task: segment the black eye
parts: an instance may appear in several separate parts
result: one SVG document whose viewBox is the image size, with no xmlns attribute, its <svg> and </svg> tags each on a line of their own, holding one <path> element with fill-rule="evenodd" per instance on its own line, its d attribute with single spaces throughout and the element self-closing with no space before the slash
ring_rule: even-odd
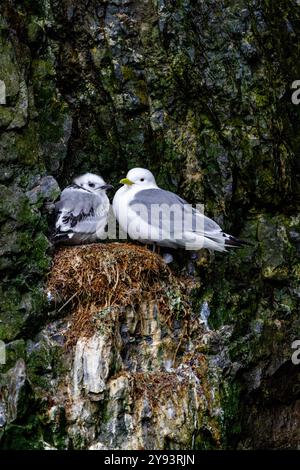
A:
<svg viewBox="0 0 300 470">
<path fill-rule="evenodd" d="M 144 178 L 142 178 L 139 180 L 143 182 L 144 180 Z"/>
<path fill-rule="evenodd" d="M 95 187 L 95 184 L 90 182 L 88 183 L 89 187 L 93 187 L 91 188 Z"/>
</svg>

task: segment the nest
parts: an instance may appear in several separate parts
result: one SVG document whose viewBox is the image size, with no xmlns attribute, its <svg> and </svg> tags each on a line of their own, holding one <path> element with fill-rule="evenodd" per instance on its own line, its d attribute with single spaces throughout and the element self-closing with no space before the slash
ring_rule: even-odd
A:
<svg viewBox="0 0 300 470">
<path fill-rule="evenodd" d="M 153 253 L 146 248 L 135 245 L 116 243 L 109 244 L 94 244 L 81 246 L 60 248 L 54 255 L 53 266 L 48 281 L 48 289 L 54 298 L 59 300 L 62 304 L 59 310 L 71 307 L 72 315 L 72 323 L 67 335 L 67 345 L 73 344 L 79 336 L 91 336 L 95 330 L 94 315 L 115 310 L 123 311 L 127 307 L 136 308 L 143 302 L 153 300 L 157 303 L 160 314 L 170 323 L 174 315 L 178 315 L 178 305 L 172 301 L 172 295 L 177 292 L 180 297 L 180 307 L 182 316 L 186 316 L 189 309 L 186 292 L 187 288 L 183 281 L 175 276 L 159 255 Z M 105 321 L 104 314 L 101 321 Z"/>
</svg>

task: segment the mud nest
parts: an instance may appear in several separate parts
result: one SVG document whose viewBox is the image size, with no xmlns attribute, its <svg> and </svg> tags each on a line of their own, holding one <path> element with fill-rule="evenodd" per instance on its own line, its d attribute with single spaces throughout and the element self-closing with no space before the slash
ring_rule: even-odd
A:
<svg viewBox="0 0 300 470">
<path fill-rule="evenodd" d="M 159 255 L 153 253 L 146 248 L 128 244 L 113 243 L 111 244 L 95 244 L 73 247 L 65 247 L 58 249 L 54 256 L 52 269 L 49 275 L 48 284 L 48 290 L 54 299 L 61 304 L 59 310 L 68 310 L 72 312 L 72 319 L 70 328 L 67 333 L 67 345 L 73 345 L 79 336 L 91 336 L 95 331 L 94 315 L 105 312 L 109 313 L 114 309 L 121 311 L 128 307 L 135 309 L 144 302 L 155 300 L 161 317 L 165 318 L 166 323 L 170 323 L 178 315 L 185 318 L 189 311 L 188 293 L 189 289 L 184 280 L 175 276 Z M 102 315 L 102 322 L 107 321 L 108 315 Z"/>
</svg>

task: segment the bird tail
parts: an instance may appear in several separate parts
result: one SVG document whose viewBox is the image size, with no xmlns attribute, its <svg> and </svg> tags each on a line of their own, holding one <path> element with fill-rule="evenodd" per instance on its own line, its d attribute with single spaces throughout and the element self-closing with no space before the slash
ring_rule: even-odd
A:
<svg viewBox="0 0 300 470">
<path fill-rule="evenodd" d="M 50 239 L 50 241 L 54 244 L 52 245 L 67 244 L 72 244 L 72 242 L 71 241 L 74 234 L 71 232 L 58 232 L 54 233 Z"/>
<path fill-rule="evenodd" d="M 253 244 L 247 241 L 242 240 L 231 235 L 224 233 L 223 235 L 225 239 L 225 248 L 240 248 L 244 246 L 253 246 Z"/>
<path fill-rule="evenodd" d="M 203 248 L 211 249 L 217 251 L 227 251 L 227 249 L 236 248 L 240 248 L 244 246 L 253 246 L 252 244 L 246 241 L 240 239 L 228 234 L 223 232 L 219 232 L 218 234 L 214 233 L 215 234 L 206 234 L 204 240 Z"/>
<path fill-rule="evenodd" d="M 249 245 L 249 246 L 253 246 L 252 244 L 246 241 L 237 238 L 233 236 L 220 231 L 216 233 L 216 232 L 208 234 L 207 232 L 203 235 L 196 234 L 193 231 L 188 238 L 187 234 L 185 234 L 185 244 L 181 245 L 187 249 L 196 251 L 200 249 L 205 248 L 210 250 L 222 252 L 226 252 L 228 248 L 238 248 Z"/>
</svg>

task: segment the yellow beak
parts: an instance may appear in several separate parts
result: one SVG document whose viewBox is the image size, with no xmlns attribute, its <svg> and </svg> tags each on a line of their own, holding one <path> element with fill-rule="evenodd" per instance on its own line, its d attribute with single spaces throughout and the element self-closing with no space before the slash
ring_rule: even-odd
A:
<svg viewBox="0 0 300 470">
<path fill-rule="evenodd" d="M 134 184 L 132 181 L 127 178 L 124 178 L 120 180 L 119 183 L 131 186 L 132 185 Z"/>
</svg>

